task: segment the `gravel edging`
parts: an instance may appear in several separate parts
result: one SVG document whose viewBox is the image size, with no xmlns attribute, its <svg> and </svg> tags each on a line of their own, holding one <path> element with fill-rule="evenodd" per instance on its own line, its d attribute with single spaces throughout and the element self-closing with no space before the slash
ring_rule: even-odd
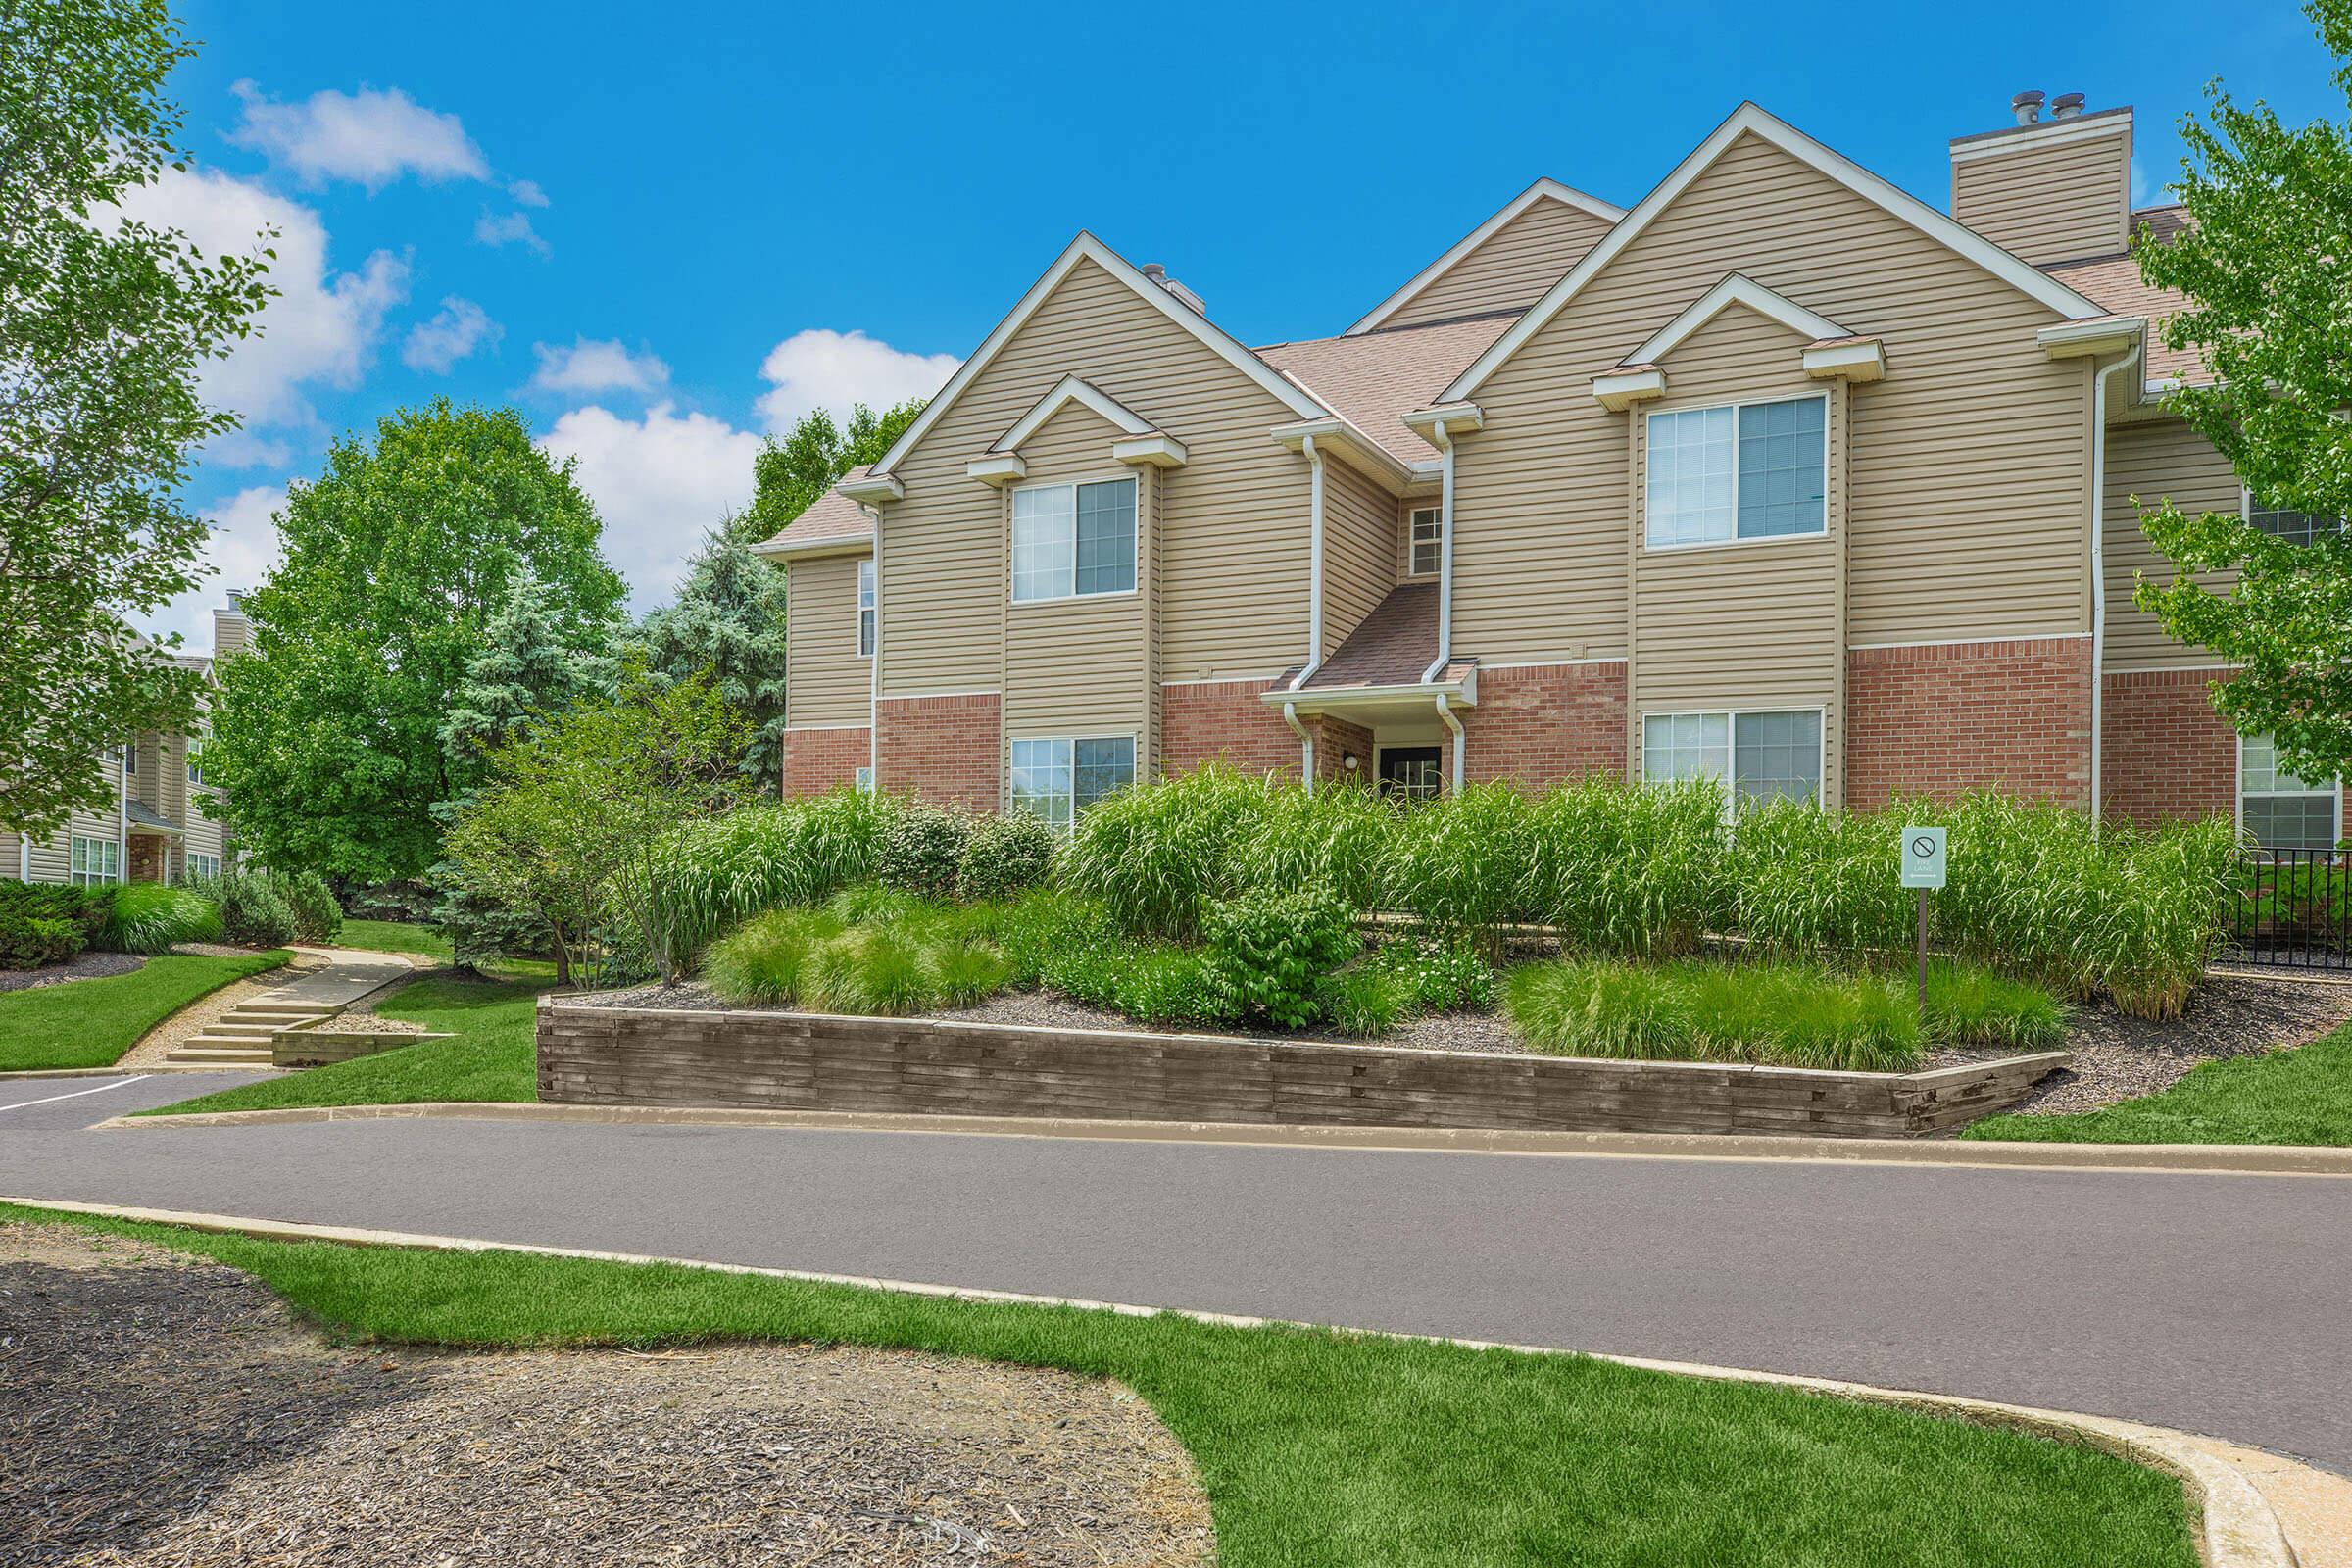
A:
<svg viewBox="0 0 2352 1568">
<path fill-rule="evenodd" d="M 901 1351 L 740 1343 L 646 1353 L 603 1349 L 449 1354 L 405 1348 L 333 1348 L 300 1329 L 264 1286 L 235 1270 L 139 1243 L 53 1226 L 0 1223 L 0 1563 L 101 1562 L 121 1568 L 188 1568 L 224 1562 L 362 1562 L 387 1568 L 492 1562 L 523 1568 L 680 1561 L 720 1566 L 850 1560 L 883 1567 L 966 1559 L 1039 1564 L 1202 1563 L 1210 1556 L 1207 1505 L 1184 1449 L 1132 1392 L 1069 1373 Z"/>
<path fill-rule="evenodd" d="M 147 960 L 143 956 L 116 953 L 84 952 L 65 963 L 46 965 L 29 970 L 0 969 L 0 994 L 43 988 L 57 984 L 132 973 L 143 967 Z"/>
</svg>

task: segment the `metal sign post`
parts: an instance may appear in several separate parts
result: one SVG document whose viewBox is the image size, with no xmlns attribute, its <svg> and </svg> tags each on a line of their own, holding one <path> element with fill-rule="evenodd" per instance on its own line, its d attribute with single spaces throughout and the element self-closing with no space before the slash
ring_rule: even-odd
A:
<svg viewBox="0 0 2352 1568">
<path fill-rule="evenodd" d="M 1946 885 L 1946 830 L 1939 827 L 1905 827 L 1902 831 L 1899 886 L 1918 890 L 1917 922 L 1917 969 L 1919 1005 L 1924 1015 L 1927 1002 L 1929 891 Z"/>
</svg>

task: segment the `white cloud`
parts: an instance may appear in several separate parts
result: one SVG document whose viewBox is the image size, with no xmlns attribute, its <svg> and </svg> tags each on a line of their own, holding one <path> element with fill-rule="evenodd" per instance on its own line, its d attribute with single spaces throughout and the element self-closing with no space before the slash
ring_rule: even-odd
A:
<svg viewBox="0 0 2352 1568">
<path fill-rule="evenodd" d="M 519 205 L 534 208 L 544 208 L 550 205 L 549 199 L 537 182 L 528 179 L 513 181 L 508 187 L 508 195 Z"/>
<path fill-rule="evenodd" d="M 843 332 L 808 328 L 778 343 L 767 355 L 760 372 L 773 387 L 758 399 L 758 407 L 770 432 L 787 432 L 802 416 L 817 409 L 830 410 L 838 420 L 846 416 L 852 404 L 861 402 L 878 412 L 911 398 L 926 398 L 938 391 L 962 364 L 953 355 L 924 355 L 900 351 L 859 331 Z"/>
<path fill-rule="evenodd" d="M 251 80 L 240 80 L 231 89 L 245 106 L 240 125 L 227 137 L 233 144 L 260 151 L 313 187 L 332 179 L 356 181 L 372 192 L 410 172 L 428 180 L 488 179 L 488 164 L 456 116 L 424 109 L 399 90 L 362 89 L 354 95 L 324 89 L 298 103 L 282 103 L 267 98 Z"/>
<path fill-rule="evenodd" d="M 551 248 L 543 238 L 537 234 L 527 214 L 517 212 L 496 217 L 485 211 L 477 220 L 474 229 L 476 241 L 497 249 L 515 242 L 523 244 L 542 257 L 550 256 Z"/>
<path fill-rule="evenodd" d="M 179 229 L 209 254 L 254 255 L 266 241 L 258 237 L 265 228 L 276 228 L 267 280 L 277 292 L 260 312 L 256 332 L 200 372 L 207 400 L 243 416 L 248 429 L 310 422 L 313 412 L 299 389 L 307 382 L 353 386 L 370 366 L 386 312 L 407 297 L 408 262 L 386 251 L 376 251 L 355 271 L 336 271 L 328 261 L 328 236 L 317 211 L 219 172 L 165 170 L 157 182 L 131 191 L 124 210 L 143 222 Z"/>
<path fill-rule="evenodd" d="M 494 347 L 503 336 L 503 330 L 479 305 L 454 295 L 443 300 L 441 309 L 431 318 L 413 326 L 402 348 L 402 362 L 411 368 L 445 375 L 455 365 L 484 347 Z"/>
<path fill-rule="evenodd" d="M 573 395 L 587 395 L 617 390 L 651 395 L 666 384 L 670 373 L 666 365 L 651 352 L 633 354 L 617 340 L 589 340 L 581 337 L 568 347 L 539 343 L 532 345 L 539 366 L 529 385 L 535 391 Z"/>
<path fill-rule="evenodd" d="M 750 503 L 754 490 L 754 461 L 763 444 L 760 436 L 700 413 L 677 414 L 664 402 L 634 421 L 593 404 L 564 413 L 538 444 L 559 460 L 577 458 L 576 479 L 594 502 L 603 520 L 605 553 L 631 585 L 633 602 L 639 610 L 669 601 L 705 532 Z"/>
<path fill-rule="evenodd" d="M 188 651 L 209 653 L 212 641 L 211 611 L 226 607 L 226 592 L 254 587 L 277 560 L 280 549 L 273 515 L 285 506 L 286 492 L 282 486 L 263 485 L 242 489 L 199 514 L 212 528 L 201 557 L 215 571 L 204 580 L 144 619 L 144 629 L 156 634 L 181 633 Z"/>
</svg>

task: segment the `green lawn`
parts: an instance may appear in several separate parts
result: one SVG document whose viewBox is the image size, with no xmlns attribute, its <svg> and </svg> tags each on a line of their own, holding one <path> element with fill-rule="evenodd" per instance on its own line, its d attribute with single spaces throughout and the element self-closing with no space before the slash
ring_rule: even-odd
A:
<svg viewBox="0 0 2352 1568">
<path fill-rule="evenodd" d="M 334 946 L 379 952 L 431 956 L 446 962 L 453 957 L 451 942 L 444 934 L 430 927 L 404 922 L 376 920 L 345 919 Z"/>
<path fill-rule="evenodd" d="M 2308 1045 L 2198 1065 L 2169 1090 L 2088 1112 L 2070 1114 L 2014 1113 L 1991 1116 L 1971 1125 L 1962 1136 L 1979 1139 L 2153 1144 L 2262 1144 L 2323 1146 L 2352 1146 L 2352 1025 Z"/>
<path fill-rule="evenodd" d="M 1839 1568 L 2105 1565 L 2194 1568 L 2188 1507 L 2178 1482 L 2087 1448 L 1780 1389 L 1693 1380 L 1575 1357 L 1481 1351 L 1311 1330 L 1239 1329 L 1067 1308 L 967 1302 L 669 1266 L 634 1266 L 499 1252 L 465 1254 L 265 1241 L 0 1208 L 0 1218 L 58 1218 L 185 1249 L 252 1272 L 341 1340 L 461 1346 L 646 1345 L 747 1339 L 904 1348 L 1113 1377 L 1137 1389 L 1192 1453 L 1211 1501 L 1223 1568 L 1599 1565 L 1724 1563 Z"/>
<path fill-rule="evenodd" d="M 164 956 L 152 957 L 136 972 L 0 993 L 0 1071 L 110 1066 L 157 1024 L 189 1004 L 237 979 L 283 965 L 292 956 L 283 949 L 233 956 Z"/>
<path fill-rule="evenodd" d="M 536 1098 L 533 1004 L 545 981 L 434 977 L 412 981 L 376 1007 L 382 1016 L 411 1020 L 453 1038 L 423 1042 L 255 1083 L 156 1109 L 145 1114 L 300 1106 L 459 1101 L 530 1101 Z"/>
</svg>

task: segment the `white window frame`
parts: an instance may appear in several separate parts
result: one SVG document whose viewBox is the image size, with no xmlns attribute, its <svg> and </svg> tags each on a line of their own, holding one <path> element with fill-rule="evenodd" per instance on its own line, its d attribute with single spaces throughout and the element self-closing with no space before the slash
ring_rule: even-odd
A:
<svg viewBox="0 0 2352 1568">
<path fill-rule="evenodd" d="M 1075 799 L 1075 748 L 1081 743 L 1126 741 L 1130 747 L 1130 772 L 1127 787 L 1132 787 L 1141 773 L 1143 762 L 1141 737 L 1136 732 L 1114 732 L 1079 734 L 1023 735 L 1007 737 L 1004 755 L 1004 800 L 1008 809 L 1023 809 L 1023 798 L 1014 795 L 1013 784 L 1015 748 L 1024 744 L 1059 744 L 1069 748 L 1071 760 L 1065 784 L 1070 805 L 1066 819 L 1056 822 L 1051 813 L 1038 813 L 1058 832 L 1068 832 L 1073 828 L 1080 811 Z M 1062 798 L 1058 793 L 1041 797 L 1050 800 Z"/>
<path fill-rule="evenodd" d="M 1829 477 L 1832 459 L 1832 415 L 1828 394 L 1802 393 L 1750 398 L 1732 402 L 1711 402 L 1645 408 L 1642 412 L 1642 540 L 1644 551 L 1661 553 L 1797 543 L 1824 539 L 1830 534 Z M 1823 405 L 1823 471 L 1824 491 L 1821 529 L 1798 533 L 1766 534 L 1744 537 L 1738 535 L 1740 474 L 1738 453 L 1740 412 L 1749 407 L 1814 401 Z M 1734 423 L 1731 509 L 1733 535 L 1724 539 L 1658 544 L 1652 536 L 1652 514 L 1649 503 L 1650 471 L 1654 452 L 1649 420 L 1655 416 L 1703 413 L 1721 409 L 1732 411 Z"/>
<path fill-rule="evenodd" d="M 858 658 L 870 660 L 874 656 L 878 625 L 878 593 L 876 564 L 873 556 L 858 557 L 857 566 L 855 645 Z"/>
<path fill-rule="evenodd" d="M 862 794 L 870 794 L 874 792 L 874 773 L 872 767 L 867 765 L 859 765 L 854 771 L 854 786 L 857 792 Z"/>
<path fill-rule="evenodd" d="M 138 744 L 135 739 L 122 748 L 122 770 L 125 777 L 138 777 Z"/>
<path fill-rule="evenodd" d="M 2329 800 L 2331 828 L 2328 849 L 2341 842 L 2344 836 L 2342 781 L 2338 780 L 2328 786 L 2315 786 L 2293 791 L 2277 790 L 2248 792 L 2245 788 L 2244 756 L 2246 737 L 2241 734 L 2234 737 L 2233 786 L 2233 819 L 2242 835 L 2245 830 L 2244 807 L 2248 798 L 2267 800 L 2308 797 L 2325 793 Z"/>
<path fill-rule="evenodd" d="M 1075 600 L 1112 600 L 1139 595 L 1143 569 L 1141 529 L 1144 498 L 1142 476 L 1131 468 L 1114 472 L 1084 475 L 1067 480 L 1013 486 L 1007 492 L 1005 522 L 1005 592 L 1008 603 L 1014 608 L 1063 603 Z M 1078 490 L 1084 486 L 1126 482 L 1134 485 L 1134 504 L 1131 511 L 1131 585 L 1124 589 L 1080 593 L 1075 585 L 1078 568 Z M 1061 592 L 1018 597 L 1014 537 L 1016 499 L 1022 493 L 1067 489 L 1070 494 L 1069 514 L 1071 529 L 1069 586 Z"/>
<path fill-rule="evenodd" d="M 2241 483 L 2240 520 L 2249 526 L 2253 526 L 2252 515 L 2255 511 L 2254 500 L 2250 486 Z M 2262 510 L 2275 511 L 2291 509 L 2267 508 Z M 2276 538 L 2280 536 L 2274 533 L 2268 536 Z M 2339 532 L 2346 525 L 2339 523 Z"/>
<path fill-rule="evenodd" d="M 183 876 L 218 876 L 221 869 L 221 857 L 215 855 L 193 851 L 187 851 L 184 858 Z"/>
<path fill-rule="evenodd" d="M 1409 508 L 1407 518 L 1407 575 L 1414 577 L 1438 576 L 1442 571 L 1445 521 L 1443 505 Z M 1425 569 L 1419 565 L 1420 551 L 1425 545 L 1435 553 L 1433 564 Z M 1425 517 L 1435 518 L 1435 531 L 1427 540 L 1420 535 L 1421 520 Z"/>
<path fill-rule="evenodd" d="M 1812 803 L 1817 808 L 1827 808 L 1829 779 L 1828 749 L 1830 730 L 1825 704 L 1793 701 L 1723 708 L 1642 710 L 1642 782 L 1650 782 L 1647 771 L 1649 752 L 1646 723 L 1652 718 L 1723 716 L 1727 719 L 1727 773 L 1721 781 L 1725 785 L 1725 810 L 1728 817 L 1736 813 L 1741 799 L 1736 779 L 1739 717 L 1745 716 L 1809 712 L 1818 715 L 1818 788 Z"/>
<path fill-rule="evenodd" d="M 77 886 L 102 886 L 122 881 L 122 845 L 119 840 L 69 834 L 69 883 Z M 95 870 L 90 865 L 91 860 L 98 862 Z M 83 864 L 74 864 L 77 856 Z M 95 852 L 84 851 L 85 845 Z"/>
</svg>

